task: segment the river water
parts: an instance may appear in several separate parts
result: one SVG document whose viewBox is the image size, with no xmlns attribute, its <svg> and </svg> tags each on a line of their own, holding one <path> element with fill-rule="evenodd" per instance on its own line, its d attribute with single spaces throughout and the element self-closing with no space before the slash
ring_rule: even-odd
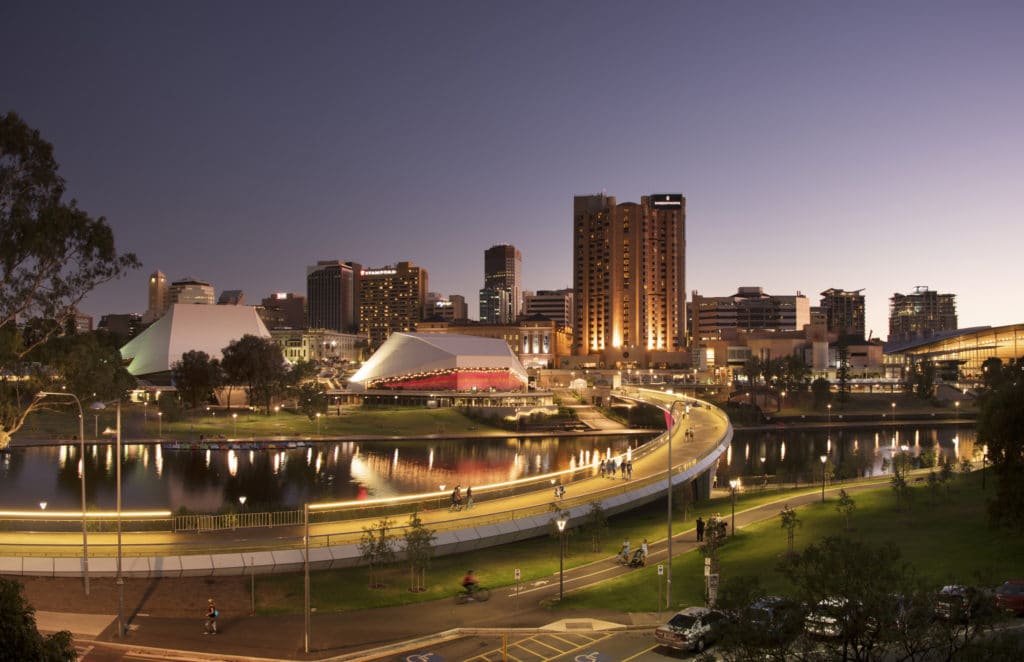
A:
<svg viewBox="0 0 1024 662">
<path fill-rule="evenodd" d="M 295 509 L 308 501 L 364 499 L 447 489 L 500 482 L 574 468 L 592 462 L 595 455 L 624 455 L 650 437 L 494 438 L 418 441 L 326 442 L 291 450 L 171 451 L 156 445 L 124 444 L 123 509 L 165 509 L 209 513 L 239 508 L 238 497 L 245 496 L 247 510 Z M 718 468 L 718 485 L 738 476 L 747 485 L 767 481 L 820 482 L 822 453 L 829 456 L 829 467 L 838 478 L 886 474 L 894 452 L 906 451 L 920 463 L 935 463 L 935 458 L 977 459 L 973 424 L 956 426 L 879 426 L 862 428 L 739 430 Z M 80 508 L 79 447 L 75 444 L 14 448 L 0 455 L 0 508 L 33 509 L 46 500 L 48 509 L 73 510 Z M 113 509 L 116 501 L 114 447 L 86 444 L 87 499 L 90 509 Z"/>
</svg>

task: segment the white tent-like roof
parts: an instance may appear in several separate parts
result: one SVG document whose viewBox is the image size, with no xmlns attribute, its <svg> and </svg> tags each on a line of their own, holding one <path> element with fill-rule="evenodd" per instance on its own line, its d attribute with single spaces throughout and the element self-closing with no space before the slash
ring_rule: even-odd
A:
<svg viewBox="0 0 1024 662">
<path fill-rule="evenodd" d="M 526 371 L 507 343 L 501 339 L 452 334 L 418 333 L 397 332 L 392 334 L 374 354 L 370 357 L 349 381 L 364 384 L 369 381 L 437 370 L 494 368 L 506 369 L 524 384 L 529 380 Z"/>
<path fill-rule="evenodd" d="M 203 351 L 212 358 L 221 359 L 223 348 L 247 334 L 263 338 L 271 338 L 270 334 L 253 306 L 193 304 L 173 304 L 165 315 L 120 349 L 122 359 L 131 360 L 127 370 L 133 375 L 147 375 L 169 371 L 174 363 L 180 361 L 183 354 L 189 351 Z"/>
</svg>

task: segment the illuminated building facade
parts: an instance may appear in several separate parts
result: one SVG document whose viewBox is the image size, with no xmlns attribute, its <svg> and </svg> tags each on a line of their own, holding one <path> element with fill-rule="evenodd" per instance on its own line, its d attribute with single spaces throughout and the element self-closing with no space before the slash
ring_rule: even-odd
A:
<svg viewBox="0 0 1024 662">
<path fill-rule="evenodd" d="M 723 297 L 706 297 L 693 292 L 690 307 L 692 343 L 723 338 L 736 331 L 800 331 L 810 324 L 811 316 L 809 300 L 803 294 L 777 296 L 765 294 L 761 287 L 740 287 L 735 295 Z"/>
<path fill-rule="evenodd" d="M 507 324 L 513 322 L 520 313 L 522 257 L 520 251 L 511 245 L 495 245 L 485 251 L 484 287 L 479 291 L 480 303 L 480 321 L 489 324 Z"/>
<path fill-rule="evenodd" d="M 360 304 L 361 288 L 360 283 L 361 265 L 352 262 L 333 261 L 320 261 L 314 266 L 307 267 L 307 327 L 312 328 L 321 328 L 347 333 L 354 333 L 360 326 Z"/>
<path fill-rule="evenodd" d="M 170 303 L 169 294 L 169 287 L 166 276 L 161 271 L 157 270 L 150 275 L 148 283 L 148 307 L 142 319 L 145 324 L 151 323 L 162 316 L 166 311 Z"/>
<path fill-rule="evenodd" d="M 928 337 L 936 333 L 956 330 L 958 326 L 954 294 L 940 294 L 923 286 L 918 286 L 912 294 L 895 293 L 890 300 L 889 329 L 888 342 L 901 342 Z"/>
<path fill-rule="evenodd" d="M 606 364 L 622 363 L 641 364 L 650 360 L 653 354 L 682 351 L 686 343 L 685 290 L 685 198 L 680 194 L 657 194 L 641 197 L 640 203 L 617 203 L 614 197 L 603 195 L 575 196 L 573 213 L 574 271 L 574 296 L 575 310 L 573 355 L 593 357 Z"/>
<path fill-rule="evenodd" d="M 428 281 L 428 272 L 410 262 L 399 262 L 395 266 L 373 269 L 362 269 L 360 280 L 360 333 L 368 337 L 370 348 L 374 350 L 381 346 L 393 332 L 413 332 L 417 324 L 424 319 Z"/>
<path fill-rule="evenodd" d="M 548 318 L 565 327 L 571 327 L 573 320 L 573 289 L 562 289 L 560 290 L 540 290 L 536 292 L 527 292 L 523 294 L 524 304 L 523 313 L 526 317 L 541 315 Z"/>
<path fill-rule="evenodd" d="M 865 298 L 861 290 L 849 291 L 833 288 L 821 292 L 820 307 L 825 318 L 826 327 L 829 332 L 855 336 L 863 339 L 865 335 Z"/>
<path fill-rule="evenodd" d="M 213 286 L 209 283 L 192 278 L 186 278 L 181 280 L 172 282 L 169 289 L 169 304 L 196 304 L 213 305 L 215 301 L 215 294 Z"/>
</svg>

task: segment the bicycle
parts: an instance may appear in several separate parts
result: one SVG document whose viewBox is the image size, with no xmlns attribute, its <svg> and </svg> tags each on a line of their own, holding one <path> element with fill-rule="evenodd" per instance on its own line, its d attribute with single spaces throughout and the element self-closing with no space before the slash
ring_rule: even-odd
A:
<svg viewBox="0 0 1024 662">
<path fill-rule="evenodd" d="M 488 588 L 477 585 L 475 587 L 467 591 L 465 590 L 458 593 L 455 597 L 456 604 L 463 604 L 467 602 L 486 602 L 490 596 L 490 591 Z"/>
</svg>

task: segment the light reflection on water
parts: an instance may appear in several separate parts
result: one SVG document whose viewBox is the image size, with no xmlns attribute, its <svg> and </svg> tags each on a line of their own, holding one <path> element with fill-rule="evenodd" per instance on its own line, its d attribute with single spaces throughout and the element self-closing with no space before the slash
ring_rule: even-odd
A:
<svg viewBox="0 0 1024 662">
<path fill-rule="evenodd" d="M 238 496 L 246 496 L 246 510 L 299 508 L 306 501 L 358 499 L 437 491 L 441 484 L 451 487 L 489 484 L 593 464 L 607 455 L 629 456 L 632 449 L 649 437 L 502 438 L 390 442 L 334 442 L 283 450 L 174 451 L 155 445 L 125 444 L 123 448 L 123 508 L 128 509 L 167 508 L 173 511 L 212 512 L 238 507 Z M 48 501 L 50 509 L 80 509 L 80 473 L 82 463 L 77 443 L 55 446 L 15 448 L 0 457 L 0 502 L 5 508 L 36 509 L 40 500 Z M 87 500 L 90 508 L 112 509 L 116 506 L 114 446 L 86 444 Z"/>
<path fill-rule="evenodd" d="M 923 426 L 854 428 L 838 427 L 827 430 L 776 429 L 772 430 L 736 430 L 732 443 L 718 469 L 718 485 L 725 485 L 731 477 L 744 477 L 755 481 L 766 475 L 783 482 L 812 482 L 821 480 L 821 454 L 828 454 L 829 464 L 839 478 L 880 475 L 889 472 L 893 455 L 903 452 L 904 445 L 916 466 L 937 466 L 942 460 L 949 460 L 956 464 L 965 459 L 973 461 L 980 459 L 976 431 L 971 424 L 960 426 Z"/>
</svg>

